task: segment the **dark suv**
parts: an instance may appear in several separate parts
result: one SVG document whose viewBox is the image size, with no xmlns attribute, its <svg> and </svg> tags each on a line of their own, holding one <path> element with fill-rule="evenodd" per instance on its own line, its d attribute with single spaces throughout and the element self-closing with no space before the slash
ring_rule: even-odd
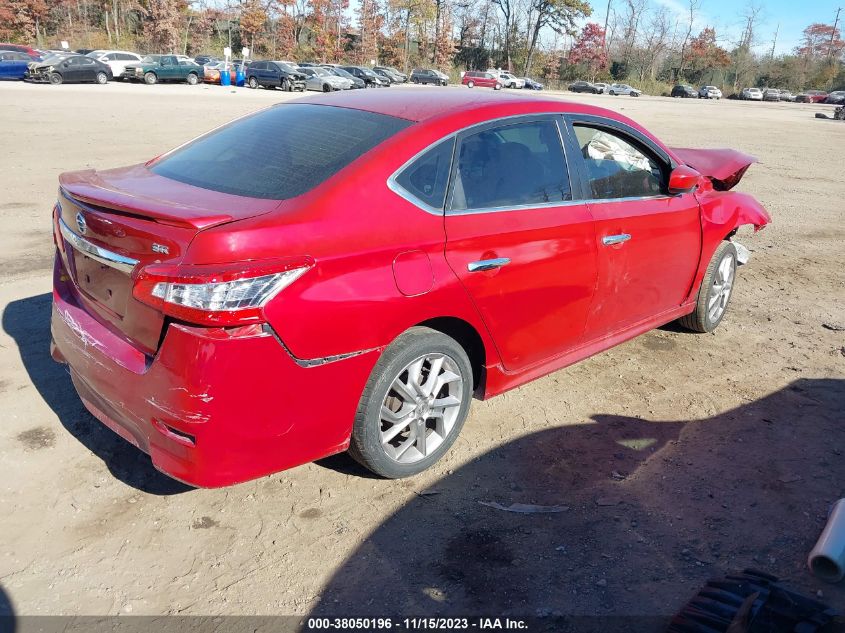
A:
<svg viewBox="0 0 845 633">
<path fill-rule="evenodd" d="M 355 77 L 364 81 L 367 88 L 374 87 L 382 87 L 391 86 L 390 81 L 379 76 L 370 69 L 356 66 L 342 66 L 341 68 Z"/>
<path fill-rule="evenodd" d="M 413 70 L 410 76 L 410 81 L 415 84 L 430 84 L 444 86 L 448 85 L 448 79 L 444 74 L 432 69 L 413 69 Z"/>
<path fill-rule="evenodd" d="M 690 85 L 684 85 L 681 84 L 674 86 L 671 92 L 671 97 L 684 98 L 699 98 L 699 94 L 697 90 Z"/>
<path fill-rule="evenodd" d="M 279 88 L 286 91 L 305 91 L 305 75 L 282 61 L 256 61 L 249 64 L 247 71 L 247 85 L 251 88 L 262 86 L 269 88 Z"/>
</svg>

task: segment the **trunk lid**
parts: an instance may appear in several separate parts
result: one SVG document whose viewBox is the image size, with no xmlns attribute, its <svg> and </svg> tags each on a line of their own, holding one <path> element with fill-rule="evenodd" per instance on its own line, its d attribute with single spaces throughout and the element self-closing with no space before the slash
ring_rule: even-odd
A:
<svg viewBox="0 0 845 633">
<path fill-rule="evenodd" d="M 136 300 L 132 294 L 133 274 L 150 263 L 180 263 L 193 238 L 203 229 L 269 212 L 279 205 L 278 201 L 245 198 L 198 188 L 156 175 L 141 166 L 98 172 L 92 170 L 62 174 L 56 214 L 56 235 L 64 265 L 85 309 L 107 327 L 147 354 L 155 353 L 161 338 L 165 318 L 159 311 Z"/>
<path fill-rule="evenodd" d="M 713 184 L 714 189 L 722 191 L 730 190 L 739 182 L 750 165 L 759 161 L 756 157 L 731 149 L 705 149 L 683 148 L 669 148 L 673 153 L 685 164 L 699 172 L 704 176 L 710 179 Z"/>
</svg>

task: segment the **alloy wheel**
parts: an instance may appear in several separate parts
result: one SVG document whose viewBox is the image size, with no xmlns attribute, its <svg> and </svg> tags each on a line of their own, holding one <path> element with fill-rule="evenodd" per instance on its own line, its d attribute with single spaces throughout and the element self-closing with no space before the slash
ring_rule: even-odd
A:
<svg viewBox="0 0 845 633">
<path fill-rule="evenodd" d="M 449 436 L 454 428 L 460 412 L 465 386 L 459 367 L 455 360 L 445 354 L 431 353 L 418 358 L 402 369 L 392 382 L 382 403 L 380 414 L 380 438 L 383 450 L 394 461 L 404 464 L 410 464 L 420 461 L 439 447 Z"/>
<path fill-rule="evenodd" d="M 722 316 L 726 308 L 730 298 L 734 281 L 736 266 L 735 258 L 731 255 L 727 255 L 720 263 L 716 272 L 710 291 L 707 308 L 708 319 L 713 323 L 717 322 Z"/>
</svg>

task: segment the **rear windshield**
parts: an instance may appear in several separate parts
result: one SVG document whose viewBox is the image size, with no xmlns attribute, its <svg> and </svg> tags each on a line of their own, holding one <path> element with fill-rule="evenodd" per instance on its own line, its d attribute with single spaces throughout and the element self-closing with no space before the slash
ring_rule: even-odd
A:
<svg viewBox="0 0 845 633">
<path fill-rule="evenodd" d="M 303 194 L 323 182 L 366 152 L 411 124 L 406 120 L 374 113 L 337 107 L 306 104 L 285 104 L 271 108 L 232 123 L 193 142 L 165 157 L 151 167 L 151 171 L 161 176 L 206 189 L 242 196 L 283 200 Z"/>
</svg>

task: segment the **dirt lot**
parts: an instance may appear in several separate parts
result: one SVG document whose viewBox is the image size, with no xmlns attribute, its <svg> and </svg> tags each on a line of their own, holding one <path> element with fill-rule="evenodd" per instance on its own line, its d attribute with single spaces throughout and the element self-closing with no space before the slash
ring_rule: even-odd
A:
<svg viewBox="0 0 845 633">
<path fill-rule="evenodd" d="M 462 435 L 448 457 L 423 476 L 398 482 L 370 478 L 344 455 L 222 490 L 191 490 L 157 473 L 145 456 L 95 421 L 81 406 L 65 370 L 48 358 L 52 241 L 49 218 L 60 171 L 138 163 L 232 118 L 288 97 L 283 93 L 186 86 L 34 86 L 0 84 L 0 119 L 3 129 L 3 168 L 0 172 L 0 408 L 3 412 L 0 440 L 0 609 L 23 614 L 516 614 L 667 615 L 673 613 L 710 577 L 751 566 L 788 579 L 791 585 L 845 611 L 845 586 L 825 586 L 806 572 L 805 559 L 833 501 L 845 495 L 845 334 L 822 325 L 845 325 L 845 178 L 842 164 L 845 123 L 813 119 L 825 106 L 590 96 L 568 96 L 625 112 L 674 146 L 734 147 L 761 157 L 739 186 L 766 205 L 775 221 L 767 230 L 741 239 L 754 253 L 740 275 L 730 314 L 715 335 L 692 335 L 668 326 L 491 401 L 475 403 Z M 519 515 L 484 506 L 483 502 L 562 504 L 569 509 L 556 514 Z"/>
</svg>

